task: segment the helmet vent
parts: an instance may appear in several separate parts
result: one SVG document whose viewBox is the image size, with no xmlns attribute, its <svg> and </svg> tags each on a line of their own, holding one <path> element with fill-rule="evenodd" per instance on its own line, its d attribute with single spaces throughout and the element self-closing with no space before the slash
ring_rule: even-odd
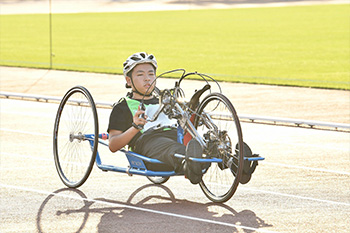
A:
<svg viewBox="0 0 350 233">
<path fill-rule="evenodd" d="M 142 60 L 140 58 L 136 57 L 132 57 L 129 59 L 135 60 L 133 61 L 137 61 Z"/>
</svg>

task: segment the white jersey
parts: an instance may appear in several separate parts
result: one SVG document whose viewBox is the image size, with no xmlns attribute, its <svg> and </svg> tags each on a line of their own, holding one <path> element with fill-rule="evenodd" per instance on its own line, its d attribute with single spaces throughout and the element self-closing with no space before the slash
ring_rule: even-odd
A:
<svg viewBox="0 0 350 233">
<path fill-rule="evenodd" d="M 157 111 L 160 105 L 158 104 L 154 104 L 146 106 L 145 114 L 146 114 L 148 118 L 147 117 L 148 122 L 144 125 L 144 131 L 145 131 L 151 128 L 171 127 L 177 127 L 177 120 L 175 119 L 169 119 L 169 117 L 163 112 L 160 113 L 156 121 L 153 122 L 149 121 L 149 120 L 153 118 L 154 115 Z"/>
</svg>

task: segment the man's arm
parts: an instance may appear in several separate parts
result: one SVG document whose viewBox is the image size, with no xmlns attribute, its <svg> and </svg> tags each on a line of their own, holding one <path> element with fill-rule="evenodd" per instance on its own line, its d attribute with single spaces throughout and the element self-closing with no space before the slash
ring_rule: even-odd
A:
<svg viewBox="0 0 350 233">
<path fill-rule="evenodd" d="M 114 129 L 109 130 L 109 148 L 111 152 L 115 152 L 119 150 L 128 144 L 132 139 L 140 130 L 141 129 L 136 129 L 135 127 L 131 126 L 131 127 L 124 132 L 123 132 L 119 130 L 112 130 Z M 139 107 L 138 112 L 137 110 L 133 118 L 133 122 L 137 125 L 143 125 L 147 123 L 146 118 L 148 117 L 144 115 L 144 119 L 139 117 L 140 115 L 145 113 L 145 111 L 139 109 L 141 108 Z"/>
<path fill-rule="evenodd" d="M 127 145 L 132 139 L 139 131 L 139 130 L 133 127 L 130 127 L 127 131 L 123 132 L 118 130 L 110 130 L 109 135 L 109 148 L 111 152 L 115 152 Z"/>
</svg>

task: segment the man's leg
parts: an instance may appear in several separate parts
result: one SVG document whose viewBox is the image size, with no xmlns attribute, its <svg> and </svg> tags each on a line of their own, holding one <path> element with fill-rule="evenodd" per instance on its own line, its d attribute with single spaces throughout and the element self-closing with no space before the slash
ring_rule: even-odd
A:
<svg viewBox="0 0 350 233">
<path fill-rule="evenodd" d="M 185 155 L 186 151 L 186 147 L 183 145 L 177 142 L 171 137 L 167 137 L 163 135 L 158 135 L 152 136 L 149 140 L 145 139 L 137 146 L 135 152 L 139 153 L 148 157 L 158 159 L 166 164 L 157 164 L 147 163 L 147 168 L 153 170 L 172 170 L 179 171 L 182 165 L 181 162 L 182 160 L 173 156 L 176 153 Z"/>
</svg>

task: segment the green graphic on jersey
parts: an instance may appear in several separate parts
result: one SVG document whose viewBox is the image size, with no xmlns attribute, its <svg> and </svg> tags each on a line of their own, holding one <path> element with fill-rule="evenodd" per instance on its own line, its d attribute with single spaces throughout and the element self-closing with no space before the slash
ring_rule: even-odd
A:
<svg viewBox="0 0 350 233">
<path fill-rule="evenodd" d="M 131 111 L 132 115 L 133 117 L 137 111 L 140 104 L 140 101 L 132 99 L 128 97 L 125 97 L 126 102 L 130 111 Z M 145 107 L 150 106 L 145 104 L 144 103 Z M 145 131 L 143 130 L 139 131 L 142 133 Z"/>
</svg>

